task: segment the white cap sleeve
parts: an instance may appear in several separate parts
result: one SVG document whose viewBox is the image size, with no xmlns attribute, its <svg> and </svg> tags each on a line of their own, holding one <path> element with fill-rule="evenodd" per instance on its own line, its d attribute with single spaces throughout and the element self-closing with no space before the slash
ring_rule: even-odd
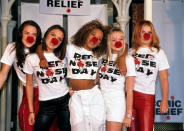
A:
<svg viewBox="0 0 184 131">
<path fill-rule="evenodd" d="M 15 48 L 15 43 L 12 43 L 8 44 L 1 59 L 1 62 L 10 66 L 12 66 L 12 65 L 15 60 L 15 51 L 16 53 Z"/>
<path fill-rule="evenodd" d="M 128 55 L 126 58 L 126 64 L 127 70 L 126 77 L 129 76 L 136 76 L 135 66 L 134 59 L 132 56 Z"/>
<path fill-rule="evenodd" d="M 169 66 L 166 54 L 165 53 L 161 48 L 159 52 L 158 53 L 158 57 L 157 55 L 158 59 L 158 65 L 159 71 L 164 70 L 169 68 Z"/>
</svg>

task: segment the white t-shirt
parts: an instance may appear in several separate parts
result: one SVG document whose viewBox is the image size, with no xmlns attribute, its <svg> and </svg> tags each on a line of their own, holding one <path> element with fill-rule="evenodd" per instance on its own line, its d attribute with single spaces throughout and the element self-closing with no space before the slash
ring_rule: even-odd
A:
<svg viewBox="0 0 184 131">
<path fill-rule="evenodd" d="M 81 48 L 76 46 L 72 44 L 68 44 L 67 48 L 67 52 L 66 55 L 68 64 L 67 65 L 67 78 L 78 79 L 92 79 L 92 80 L 96 79 L 96 75 L 99 65 L 99 59 L 97 58 L 93 55 L 92 51 L 89 51 L 84 48 Z"/>
<path fill-rule="evenodd" d="M 116 89 L 124 90 L 125 84 L 125 77 L 132 76 L 136 76 L 134 60 L 132 56 L 128 55 L 126 57 L 126 63 L 127 71 L 126 76 L 124 76 L 120 75 L 119 69 L 115 66 L 114 67 L 114 63 L 117 57 L 117 54 L 112 54 L 112 57 L 110 61 L 108 63 L 108 60 L 104 59 L 102 60 L 102 64 L 100 69 L 99 72 L 100 82 L 100 86 L 102 90 L 118 90 Z"/>
<path fill-rule="evenodd" d="M 15 47 L 15 43 L 9 43 L 7 46 L 1 59 L 1 62 L 4 64 L 11 66 L 13 65 L 18 77 L 22 82 L 25 87 L 26 84 L 26 75 L 24 71 L 23 72 L 24 63 L 20 64 L 17 63 L 16 52 Z M 33 84 L 35 88 L 37 85 L 35 78 L 34 76 L 33 79 Z M 26 49 L 24 50 L 25 54 L 27 54 L 30 52 L 28 51 L 30 50 Z"/>
<path fill-rule="evenodd" d="M 66 68 L 66 59 L 62 60 L 61 60 L 52 53 L 44 53 L 44 55 L 48 62 L 49 66 L 49 68 L 47 69 L 40 68 L 39 64 L 40 60 L 37 55 L 38 54 L 32 54 L 27 56 L 25 63 L 24 70 L 25 73 L 32 74 L 34 73 L 36 78 L 37 83 L 39 88 L 39 100 L 42 101 L 48 100 L 61 97 L 68 93 L 68 88 L 66 80 L 67 69 Z"/>
<path fill-rule="evenodd" d="M 135 55 L 133 55 L 133 51 L 134 50 L 130 49 L 130 55 L 131 53 L 134 58 L 134 62 L 135 62 L 137 76 L 135 79 L 135 85 L 134 90 L 137 91 L 148 94 L 155 94 L 155 85 L 158 71 L 165 70 L 169 68 L 169 66 L 167 58 L 163 50 L 161 48 L 159 52 L 158 52 L 156 48 L 152 48 L 153 51 L 152 51 L 148 48 L 139 48 Z"/>
</svg>

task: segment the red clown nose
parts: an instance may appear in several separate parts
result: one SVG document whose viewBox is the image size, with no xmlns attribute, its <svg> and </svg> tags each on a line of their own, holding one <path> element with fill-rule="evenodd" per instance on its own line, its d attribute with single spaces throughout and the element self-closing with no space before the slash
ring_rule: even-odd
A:
<svg viewBox="0 0 184 131">
<path fill-rule="evenodd" d="M 115 47 L 118 48 L 122 47 L 122 43 L 119 41 L 118 40 L 115 44 Z"/>
<path fill-rule="evenodd" d="M 144 33 L 143 37 L 144 37 L 145 40 L 149 40 L 150 38 L 150 34 L 148 33 Z"/>
<path fill-rule="evenodd" d="M 90 40 L 95 44 L 98 42 L 98 38 L 96 37 L 94 37 Z"/>
<path fill-rule="evenodd" d="M 58 39 L 54 38 L 52 38 L 51 41 L 51 43 L 55 44 L 53 45 L 58 45 L 59 43 Z"/>
<path fill-rule="evenodd" d="M 30 36 L 28 36 L 26 40 L 28 43 L 33 43 L 35 41 L 34 37 Z"/>
</svg>

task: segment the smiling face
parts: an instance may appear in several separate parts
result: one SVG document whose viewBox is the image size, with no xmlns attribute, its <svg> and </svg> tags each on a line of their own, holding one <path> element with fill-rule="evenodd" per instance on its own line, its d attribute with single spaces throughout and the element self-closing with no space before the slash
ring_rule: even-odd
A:
<svg viewBox="0 0 184 131">
<path fill-rule="evenodd" d="M 110 37 L 110 42 L 109 40 L 110 44 L 109 42 L 111 48 L 111 52 L 114 54 L 116 54 L 122 50 L 125 46 L 125 40 L 123 32 L 117 31 L 116 31 L 112 33 Z"/>
<path fill-rule="evenodd" d="M 103 36 L 103 32 L 99 29 L 95 29 L 91 32 L 90 32 L 86 40 L 86 43 L 84 44 L 84 48 L 91 51 L 93 49 L 100 45 L 101 41 L 102 43 Z"/>
<path fill-rule="evenodd" d="M 142 48 L 143 47 L 149 47 L 152 41 L 152 31 L 150 26 L 146 25 L 144 25 L 141 30 L 141 39 L 140 40 Z"/>
<path fill-rule="evenodd" d="M 25 26 L 22 32 L 22 43 L 23 43 L 25 48 L 29 48 L 33 46 L 35 44 L 37 35 L 37 30 L 34 26 L 30 25 L 26 25 L 28 26 Z"/>
<path fill-rule="evenodd" d="M 54 29 L 50 31 L 47 36 L 45 40 L 47 48 L 47 51 L 45 52 L 49 53 L 53 52 L 55 49 L 61 45 L 64 35 L 62 31 L 58 29 Z"/>
</svg>

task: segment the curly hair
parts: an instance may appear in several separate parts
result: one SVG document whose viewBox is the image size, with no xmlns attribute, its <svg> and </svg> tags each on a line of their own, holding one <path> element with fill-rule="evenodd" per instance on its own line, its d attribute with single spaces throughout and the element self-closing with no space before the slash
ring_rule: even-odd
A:
<svg viewBox="0 0 184 131">
<path fill-rule="evenodd" d="M 157 35 L 153 25 L 152 22 L 151 22 L 147 20 L 143 20 L 143 21 L 138 22 L 135 26 L 132 37 L 132 47 L 135 51 L 134 53 L 136 52 L 141 45 L 140 38 L 141 40 L 140 34 L 141 36 L 141 31 L 143 26 L 149 26 L 151 29 L 152 33 L 152 37 L 153 37 L 152 41 L 150 45 L 150 49 L 151 51 L 153 46 L 154 47 L 158 49 L 158 51 L 160 50 L 159 41 L 159 39 Z"/>
<path fill-rule="evenodd" d="M 93 20 L 89 22 L 81 27 L 73 37 L 72 35 L 71 42 L 71 43 L 79 47 L 83 47 L 85 44 L 88 36 L 94 29 L 98 29 L 102 31 L 103 33 L 103 37 L 102 41 L 99 46 L 95 47 L 97 48 L 92 49 L 92 52 L 98 57 L 106 53 L 107 51 L 107 35 L 110 28 L 109 26 L 104 26 L 100 21 L 96 20 Z"/>
<path fill-rule="evenodd" d="M 66 48 L 68 41 L 67 43 L 67 38 L 64 28 L 59 25 L 54 25 L 50 27 L 49 27 L 45 33 L 43 39 L 42 46 L 43 44 L 42 48 L 43 50 L 47 50 L 46 41 L 46 39 L 48 35 L 52 30 L 57 29 L 61 31 L 62 33 L 63 31 L 63 38 L 62 42 L 54 51 L 55 57 L 56 55 L 59 59 L 63 60 L 61 59 L 64 59 L 66 52 Z"/>
<path fill-rule="evenodd" d="M 29 53 L 35 53 L 36 51 L 36 49 L 39 43 L 40 45 L 41 41 L 41 37 L 42 35 L 41 30 L 38 24 L 35 22 L 31 20 L 26 20 L 28 21 L 24 21 L 20 26 L 18 29 L 16 38 L 15 47 L 16 52 L 16 56 L 18 63 L 19 64 L 20 64 L 24 63 L 25 59 L 24 46 L 23 42 L 22 41 L 23 34 L 23 30 L 26 26 L 30 25 L 36 28 L 37 31 L 36 40 L 35 44 L 31 47 L 29 49 Z"/>
<path fill-rule="evenodd" d="M 126 61 L 126 57 L 128 53 L 128 44 L 127 46 L 126 42 L 124 38 L 124 46 L 122 50 L 118 53 L 117 59 L 116 59 L 114 64 L 119 68 L 120 74 L 125 76 L 127 72 Z M 109 61 L 112 55 L 110 43 L 111 41 L 111 37 L 114 32 L 118 32 L 123 34 L 125 38 L 124 32 L 119 28 L 115 27 L 111 29 L 108 35 L 108 48 L 107 57 L 108 61 Z"/>
</svg>

